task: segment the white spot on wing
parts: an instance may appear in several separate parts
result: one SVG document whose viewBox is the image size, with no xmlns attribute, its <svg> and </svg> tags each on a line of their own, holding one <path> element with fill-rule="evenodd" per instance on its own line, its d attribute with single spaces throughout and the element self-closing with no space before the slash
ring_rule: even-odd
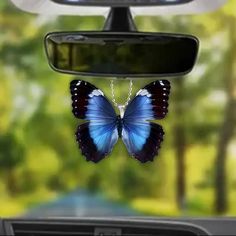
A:
<svg viewBox="0 0 236 236">
<path fill-rule="evenodd" d="M 76 85 L 77 86 L 79 86 L 81 83 L 81 81 L 78 81 Z"/>
<path fill-rule="evenodd" d="M 89 94 L 89 97 L 98 96 L 102 96 L 100 95 L 104 96 L 103 92 L 101 90 L 97 89 L 95 90 L 93 90 L 92 93 Z"/>
<path fill-rule="evenodd" d="M 138 91 L 137 95 L 144 96 L 151 97 L 151 94 L 145 89 L 140 89 L 142 90 Z"/>
<path fill-rule="evenodd" d="M 162 80 L 160 81 L 160 85 L 164 86 L 164 84 Z"/>
</svg>

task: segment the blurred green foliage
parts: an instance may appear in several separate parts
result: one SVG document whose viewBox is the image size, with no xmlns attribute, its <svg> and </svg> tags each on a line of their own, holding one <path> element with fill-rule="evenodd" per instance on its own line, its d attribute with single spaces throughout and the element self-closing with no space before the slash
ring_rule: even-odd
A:
<svg viewBox="0 0 236 236">
<path fill-rule="evenodd" d="M 224 8 L 213 13 L 193 16 L 137 17 L 136 21 L 140 31 L 156 31 L 186 33 L 199 37 L 201 44 L 198 62 L 192 73 L 184 78 L 169 78 L 172 84 L 172 91 L 168 117 L 159 123 L 163 125 L 166 133 L 160 154 L 153 163 L 142 165 L 128 156 L 123 144 L 119 141 L 110 156 L 97 165 L 85 161 L 77 147 L 74 134 L 78 121 L 72 116 L 69 89 L 69 82 L 75 77 L 54 72 L 48 66 L 43 47 L 43 39 L 48 31 L 79 30 L 101 30 L 105 20 L 101 17 L 92 17 L 62 16 L 58 17 L 40 16 L 24 13 L 13 7 L 9 1 L 1 1 L 0 6 L 0 175 L 0 216 L 11 216 L 24 213 L 28 208 L 58 196 L 58 195 L 79 187 L 101 192 L 113 199 L 126 202 L 136 209 L 148 215 L 210 215 L 215 215 L 216 186 L 221 186 L 220 182 L 215 182 L 216 161 L 222 125 L 226 119 L 225 110 L 229 100 L 236 99 L 236 70 L 235 66 L 236 58 L 230 38 L 233 33 L 232 28 L 236 31 L 235 1 L 231 0 Z M 229 206 L 223 214 L 236 215 L 236 143 L 235 131 L 223 145 L 228 150 L 225 158 L 227 178 L 226 195 Z M 178 157 L 183 157 L 183 163 L 185 192 L 179 194 L 185 204 L 179 204 L 176 194 L 181 185 L 177 185 Z M 84 78 L 103 90 L 110 99 L 109 80 L 101 78 Z M 121 101 L 127 95 L 128 81 L 115 82 L 117 98 Z M 134 82 L 135 91 L 150 81 L 139 80 Z M 235 121 L 230 129 L 235 130 Z M 232 113 L 236 107 L 231 106 Z M 232 79 L 227 83 L 228 78 Z"/>
</svg>

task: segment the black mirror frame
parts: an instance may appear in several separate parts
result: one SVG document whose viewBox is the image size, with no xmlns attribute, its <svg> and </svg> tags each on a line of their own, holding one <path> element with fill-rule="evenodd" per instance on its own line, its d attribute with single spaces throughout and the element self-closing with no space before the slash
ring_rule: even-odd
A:
<svg viewBox="0 0 236 236">
<path fill-rule="evenodd" d="M 112 78 L 110 77 L 121 78 L 144 78 L 163 77 L 170 77 L 183 76 L 191 72 L 194 67 L 195 64 L 198 56 L 199 44 L 199 40 L 195 36 L 182 34 L 165 33 L 135 32 L 120 32 L 100 31 L 83 31 L 79 32 L 52 32 L 47 34 L 44 39 L 44 44 L 47 57 L 49 65 L 54 71 L 66 74 L 95 77 L 107 77 Z M 60 34 L 70 34 L 74 35 L 78 34 L 82 34 L 99 35 L 104 34 L 104 36 L 115 35 L 121 35 L 121 34 L 129 36 L 130 35 L 135 36 L 135 35 L 139 36 L 144 34 L 148 36 L 171 36 L 179 38 L 186 37 L 190 38 L 196 42 L 196 52 L 195 59 L 194 59 L 192 67 L 188 70 L 180 73 L 176 73 L 162 74 L 161 75 L 155 74 L 138 74 L 140 75 L 133 74 L 135 75 L 127 74 L 108 74 L 80 72 L 76 72 L 64 70 L 60 70 L 60 69 L 54 67 L 54 66 L 50 61 L 49 52 L 48 54 L 47 45 L 47 39 L 51 36 L 57 35 Z"/>
</svg>

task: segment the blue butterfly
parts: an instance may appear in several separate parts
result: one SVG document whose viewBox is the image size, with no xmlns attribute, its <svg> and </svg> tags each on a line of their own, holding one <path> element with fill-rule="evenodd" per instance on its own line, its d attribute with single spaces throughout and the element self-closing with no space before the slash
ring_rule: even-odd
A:
<svg viewBox="0 0 236 236">
<path fill-rule="evenodd" d="M 155 81 L 149 84 L 139 91 L 127 106 L 123 114 L 117 116 L 113 107 L 101 90 L 89 83 L 81 80 L 73 80 L 70 85 L 70 89 L 72 97 L 72 106 L 75 117 L 88 121 L 78 126 L 76 133 L 76 138 L 83 155 L 86 157 L 87 161 L 91 161 L 97 163 L 110 153 L 112 150 L 119 137 L 122 139 L 128 150 L 129 154 L 138 160 L 143 163 L 150 161 L 152 161 L 157 154 L 161 143 L 163 140 L 164 132 L 161 126 L 149 120 L 162 119 L 167 115 L 168 101 L 170 90 L 170 82 L 166 80 Z"/>
</svg>

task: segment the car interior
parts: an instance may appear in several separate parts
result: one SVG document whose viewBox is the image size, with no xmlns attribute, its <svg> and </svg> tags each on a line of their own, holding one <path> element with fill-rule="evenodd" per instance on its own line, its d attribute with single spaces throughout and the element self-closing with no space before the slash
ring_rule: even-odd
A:
<svg viewBox="0 0 236 236">
<path fill-rule="evenodd" d="M 37 0 L 10 0 L 0 4 L 0 26 L 4 28 L 0 34 L 0 67 L 2 72 L 0 82 L 0 117 L 0 168 L 1 172 L 0 191 L 0 235 L 32 236 L 47 235 L 69 235 L 120 236 L 124 235 L 167 236 L 236 235 L 236 177 L 235 173 L 236 161 L 236 67 L 236 27 L 235 0 Z M 74 105 L 80 98 L 77 94 L 80 85 L 85 81 L 84 92 L 91 87 L 95 90 L 86 97 L 87 102 L 104 92 L 113 103 L 115 111 L 120 111 L 121 119 L 117 129 L 124 123 L 129 107 L 132 92 L 137 95 L 147 95 L 149 82 L 157 79 L 162 86 L 169 79 L 171 86 L 168 117 L 159 123 L 163 126 L 165 135 L 160 153 L 154 161 L 146 164 L 146 159 L 140 163 L 134 158 L 129 158 L 130 146 L 125 143 L 127 150 L 118 142 L 108 158 L 100 161 L 108 152 L 101 159 L 90 162 L 88 153 L 94 150 L 83 150 L 82 144 L 91 142 L 88 136 L 82 136 L 83 142 L 77 137 L 81 154 L 74 142 L 74 130 L 78 122 L 71 116 L 69 86 L 70 86 L 74 116 L 80 120 L 88 118 L 79 114 L 83 109 Z M 123 99 L 123 104 L 116 101 L 115 96 L 119 97 L 119 101 Z"/>
</svg>

